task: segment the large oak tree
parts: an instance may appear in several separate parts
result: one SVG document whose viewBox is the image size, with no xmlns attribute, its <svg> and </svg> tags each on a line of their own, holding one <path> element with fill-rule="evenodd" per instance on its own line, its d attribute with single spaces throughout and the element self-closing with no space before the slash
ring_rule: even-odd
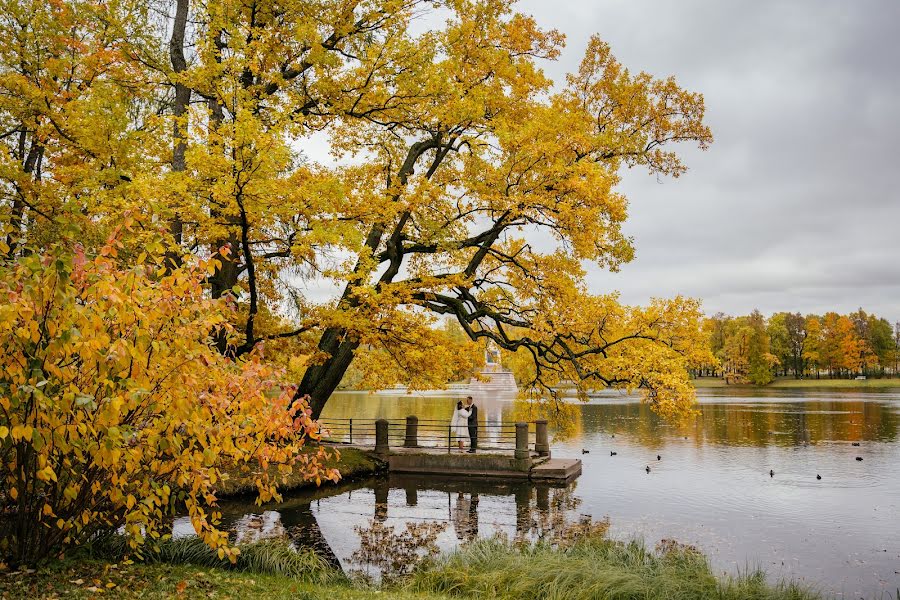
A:
<svg viewBox="0 0 900 600">
<path fill-rule="evenodd" d="M 711 142 L 701 95 L 682 90 L 672 78 L 660 79 L 623 68 L 602 40 L 592 37 L 578 71 L 556 84 L 543 75 L 540 63 L 557 58 L 564 37 L 515 12 L 512 0 L 118 0 L 106 3 L 3 0 L 0 21 L 0 119 L 3 141 L 0 212 L 9 256 L 68 235 L 73 223 L 87 240 L 98 239 L 127 212 L 150 232 L 164 225 L 169 234 L 168 268 L 193 255 L 217 258 L 221 265 L 209 278 L 209 294 L 231 305 L 238 335 L 218 337 L 220 351 L 236 358 L 265 347 L 267 356 L 292 356 L 298 396 L 308 395 L 317 416 L 353 361 L 361 361 L 375 382 L 391 377 L 418 385 L 442 384 L 467 355 L 435 322 L 455 319 L 472 341 L 490 340 L 516 357 L 535 397 L 546 396 L 563 381 L 586 387 L 644 388 L 660 413 L 675 414 L 689 407 L 692 393 L 684 367 L 708 359 L 695 300 L 656 300 L 646 307 L 623 306 L 615 293 L 594 294 L 585 283 L 585 264 L 616 270 L 634 256 L 631 242 L 621 231 L 629 203 L 617 189 L 622 169 L 640 167 L 659 177 L 677 177 L 686 169 L 672 147 L 682 141 L 704 148 Z M 318 301 L 308 291 L 325 281 L 339 290 L 333 300 Z M 335 160 L 325 160 L 312 149 L 328 146 Z"/>
</svg>

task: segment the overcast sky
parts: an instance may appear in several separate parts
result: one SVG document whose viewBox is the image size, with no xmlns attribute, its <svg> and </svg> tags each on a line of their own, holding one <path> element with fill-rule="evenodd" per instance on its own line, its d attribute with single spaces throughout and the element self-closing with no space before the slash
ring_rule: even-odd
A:
<svg viewBox="0 0 900 600">
<path fill-rule="evenodd" d="M 660 76 L 675 75 L 682 87 L 703 93 L 715 142 L 707 152 L 684 149 L 689 172 L 679 179 L 659 181 L 638 170 L 626 174 L 622 189 L 631 199 L 630 219 L 624 230 L 635 239 L 636 259 L 616 274 L 591 272 L 592 291 L 621 290 L 624 302 L 642 303 L 652 296 L 688 295 L 703 298 L 705 311 L 745 314 L 757 307 L 763 311 L 848 312 L 861 307 L 892 320 L 900 320 L 900 151 L 900 0 L 522 0 L 519 9 L 567 35 L 567 46 L 559 62 L 545 66 L 556 81 L 578 66 L 590 35 L 598 32 L 625 66 Z"/>
<path fill-rule="evenodd" d="M 900 316 L 900 151 L 900 0 L 520 0 L 519 11 L 534 15 L 543 27 L 559 29 L 568 39 L 560 60 L 542 65 L 557 83 L 579 64 L 590 36 L 598 32 L 625 66 L 661 77 L 674 74 L 683 88 L 703 93 L 715 142 L 705 153 L 686 146 L 681 150 L 689 171 L 679 179 L 657 180 L 641 170 L 626 172 L 621 189 L 630 199 L 630 217 L 624 231 L 635 239 L 636 259 L 614 274 L 592 269 L 589 279 L 593 293 L 620 290 L 624 302 L 635 304 L 680 294 L 703 299 L 706 313 L 746 314 L 758 307 L 764 314 L 785 310 L 807 313 L 850 312 L 860 307 L 896 322 Z M 316 300 L 335 295 L 337 288 L 318 280 L 306 290 Z M 324 159 L 328 153 L 324 146 L 313 158 Z"/>
</svg>

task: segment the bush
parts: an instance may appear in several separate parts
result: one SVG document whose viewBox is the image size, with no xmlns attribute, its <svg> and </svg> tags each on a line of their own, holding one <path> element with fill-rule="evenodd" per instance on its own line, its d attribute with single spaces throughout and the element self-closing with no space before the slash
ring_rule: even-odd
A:
<svg viewBox="0 0 900 600">
<path fill-rule="evenodd" d="M 306 404 L 291 401 L 292 390 L 278 387 L 276 374 L 254 357 L 237 363 L 222 356 L 210 345 L 212 335 L 229 329 L 220 304 L 203 293 L 204 274 L 215 264 L 198 264 L 169 272 L 141 256 L 130 269 L 117 266 L 116 255 L 123 244 L 112 238 L 95 257 L 86 257 L 83 252 L 60 247 L 0 263 L 0 419 L 0 550 L 14 563 L 30 563 L 110 530 L 122 529 L 132 547 L 166 536 L 167 518 L 177 510 L 187 510 L 198 536 L 222 557 L 234 558 L 239 551 L 228 546 L 227 534 L 217 528 L 215 487 L 223 477 L 222 464 L 252 466 L 260 473 L 255 480 L 261 501 L 277 496 L 276 484 L 283 476 L 298 468 L 308 480 L 337 479 L 336 471 L 321 467 L 324 452 L 298 453 L 305 440 L 316 435 Z"/>
</svg>

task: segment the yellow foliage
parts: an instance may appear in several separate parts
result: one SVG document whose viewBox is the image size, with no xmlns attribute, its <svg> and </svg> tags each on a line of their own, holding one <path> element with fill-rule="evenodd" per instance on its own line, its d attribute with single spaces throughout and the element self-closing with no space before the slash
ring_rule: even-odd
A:
<svg viewBox="0 0 900 600">
<path fill-rule="evenodd" d="M 579 68 L 556 87 L 540 67 L 560 54 L 564 36 L 515 11 L 514 0 L 455 0 L 439 3 L 410 0 L 303 0 L 190 2 L 190 25 L 177 37 L 178 18 L 159 24 L 153 4 L 145 0 L 51 2 L 0 0 L 0 64 L 0 114 L 15 133 L 0 140 L 0 180 L 12 193 L 0 200 L 0 219 L 8 235 L 0 251 L 12 257 L 25 245 L 39 250 L 67 236 L 73 222 L 88 234 L 84 245 L 95 250 L 125 214 L 134 214 L 139 225 L 128 243 L 108 248 L 108 257 L 132 266 L 167 250 L 173 264 L 206 259 L 208 294 L 232 309 L 213 328 L 233 327 L 232 336 L 213 335 L 212 343 L 221 353 L 244 358 L 265 346 L 266 361 L 285 365 L 317 416 L 354 360 L 373 386 L 395 380 L 417 387 L 441 384 L 465 371 L 475 348 L 486 339 L 531 361 L 530 393 L 549 398 L 555 386 L 642 388 L 662 415 L 689 412 L 692 398 L 683 367 L 700 359 L 696 302 L 678 299 L 641 308 L 622 306 L 614 294 L 597 295 L 586 290 L 584 262 L 615 270 L 633 258 L 632 242 L 621 230 L 630 206 L 617 188 L 623 168 L 640 167 L 658 176 L 678 176 L 686 169 L 672 145 L 686 141 L 705 149 L 712 142 L 701 95 L 683 89 L 673 80 L 626 69 L 598 37 L 592 38 Z M 93 338 L 78 351 L 105 353 L 112 373 L 149 351 L 112 333 Z M 111 290 L 107 317 L 130 329 L 141 325 L 123 291 Z M 9 336 L 28 344 L 67 331 L 62 323 L 52 333 L 26 322 Z M 439 331 L 437 318 L 455 318 L 472 345 L 450 340 Z M 338 165 L 316 164 L 303 150 L 325 140 Z M 339 291 L 336 298 L 322 302 L 307 291 L 324 278 Z M 104 406 L 106 420 L 128 413 L 130 399 Z M 193 318 L 190 306 L 172 315 L 174 331 Z M 159 222 L 172 232 L 163 249 L 155 236 Z M 181 104 L 171 99 L 170 89 L 188 94 Z M 174 282 L 176 295 L 194 291 Z"/>
<path fill-rule="evenodd" d="M 236 555 L 225 534 L 217 528 L 215 486 L 224 476 L 223 465 L 254 463 L 282 465 L 281 476 L 297 468 L 308 480 L 337 479 L 337 473 L 322 467 L 320 452 L 296 462 L 300 446 L 317 435 L 306 404 L 278 385 L 279 374 L 258 360 L 255 354 L 240 362 L 229 361 L 209 346 L 210 335 L 228 325 L 218 303 L 209 300 L 202 286 L 206 265 L 200 263 L 157 277 L 150 263 L 122 269 L 113 258 L 119 241 L 113 237 L 96 256 L 60 247 L 0 263 L 0 346 L 0 476 L 5 517 L 0 521 L 0 549 L 18 561 L 30 561 L 88 539 L 96 533 L 122 527 L 133 547 L 167 536 L 172 514 L 186 510 L 198 535 L 225 557 Z M 276 497 L 280 478 L 263 469 L 257 484 L 260 502 Z"/>
</svg>

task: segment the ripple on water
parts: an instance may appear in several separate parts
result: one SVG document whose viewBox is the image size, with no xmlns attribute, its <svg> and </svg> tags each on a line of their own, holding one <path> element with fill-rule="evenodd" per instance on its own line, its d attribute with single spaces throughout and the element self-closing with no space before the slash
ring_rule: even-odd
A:
<svg viewBox="0 0 900 600">
<path fill-rule="evenodd" d="M 579 408 L 572 438 L 553 441 L 554 455 L 577 457 L 583 461 L 583 474 L 574 485 L 561 490 L 439 479 L 413 481 L 394 477 L 377 484 L 351 484 L 361 487 L 318 502 L 302 504 L 302 493 L 271 509 L 289 533 L 298 522 L 318 531 L 346 567 L 360 547 L 362 532 L 377 533 L 380 540 L 410 539 L 407 524 L 445 524 L 433 542 L 443 552 L 476 535 L 544 534 L 565 519 L 610 517 L 612 535 L 622 538 L 643 537 L 650 546 L 665 538 L 695 545 L 708 554 L 717 569 L 730 572 L 759 564 L 773 577 L 793 577 L 816 583 L 826 591 L 855 598 L 876 598 L 900 588 L 900 480 L 896 474 L 900 458 L 900 392 L 875 393 L 765 390 L 758 398 L 700 390 L 700 418 L 686 426 L 663 422 L 636 398 L 606 393 Z M 453 398 L 372 397 L 362 394 L 334 398 L 326 409 L 331 417 L 397 418 L 416 413 L 420 418 L 449 419 Z M 231 510 L 235 522 L 248 514 L 257 515 L 243 522 L 266 531 L 279 530 L 271 514 L 251 506 Z M 514 421 L 513 406 L 507 402 L 485 403 L 482 411 L 493 421 Z M 190 521 L 176 520 L 175 533 L 184 534 Z"/>
</svg>

